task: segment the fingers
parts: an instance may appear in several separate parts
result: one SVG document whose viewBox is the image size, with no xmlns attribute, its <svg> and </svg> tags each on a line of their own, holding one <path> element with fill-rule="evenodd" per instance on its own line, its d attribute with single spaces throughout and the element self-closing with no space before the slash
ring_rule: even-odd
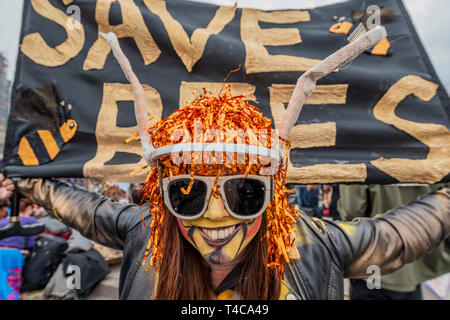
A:
<svg viewBox="0 0 450 320">
<path fill-rule="evenodd" d="M 12 192 L 13 191 L 15 190 L 15 186 L 11 179 L 6 179 L 3 183 L 3 185 L 2 186 L 7 189 L 7 190 Z"/>
<path fill-rule="evenodd" d="M 0 188 L 0 200 L 2 200 L 6 199 L 10 197 L 12 193 L 9 191 L 5 189 L 7 188 L 1 187 Z"/>
<path fill-rule="evenodd" d="M 1 173 L 0 174 L 0 184 L 1 182 L 0 191 L 0 198 L 1 200 L 9 198 L 12 194 L 15 189 L 15 186 L 12 180 L 7 178 Z"/>
</svg>

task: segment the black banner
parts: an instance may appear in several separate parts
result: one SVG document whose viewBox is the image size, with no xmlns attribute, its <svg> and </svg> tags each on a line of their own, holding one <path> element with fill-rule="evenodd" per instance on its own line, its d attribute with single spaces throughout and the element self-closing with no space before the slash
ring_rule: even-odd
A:
<svg viewBox="0 0 450 320">
<path fill-rule="evenodd" d="M 311 66 L 348 43 L 347 36 L 359 22 L 356 10 L 364 9 L 365 1 L 356 0 L 309 10 L 262 11 L 232 7 L 223 7 L 178 0 L 108 0 L 88 1 L 31 0 L 24 3 L 21 38 L 4 159 L 4 170 L 10 176 L 63 177 L 90 177 L 121 181 L 143 181 L 146 171 L 130 177 L 129 173 L 145 164 L 138 140 L 124 145 L 124 140 L 137 132 L 133 109 L 131 88 L 100 32 L 115 31 L 123 49 L 145 89 L 151 116 L 165 117 L 206 88 L 215 94 L 219 91 L 227 74 L 241 65 L 240 70 L 231 74 L 227 81 L 236 95 L 243 93 L 258 101 L 257 106 L 278 126 L 298 77 Z M 381 22 L 388 31 L 387 42 L 361 55 L 348 65 L 319 81 L 314 94 L 308 99 L 290 136 L 293 147 L 290 153 L 289 182 L 302 183 L 434 183 L 450 180 L 450 102 L 419 40 L 401 0 L 386 0 L 375 3 L 383 9 Z"/>
</svg>

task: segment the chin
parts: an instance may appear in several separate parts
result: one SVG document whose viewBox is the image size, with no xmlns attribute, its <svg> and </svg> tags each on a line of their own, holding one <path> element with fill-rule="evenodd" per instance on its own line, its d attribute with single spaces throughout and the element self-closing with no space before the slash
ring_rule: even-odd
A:
<svg viewBox="0 0 450 320">
<path fill-rule="evenodd" d="M 219 265 L 234 261 L 256 234 L 261 224 L 261 217 L 258 218 L 237 223 L 221 225 L 214 227 L 210 224 L 206 225 L 198 224 L 189 224 L 185 225 L 181 220 L 178 221 L 180 230 L 183 235 L 199 252 L 209 263 Z"/>
</svg>

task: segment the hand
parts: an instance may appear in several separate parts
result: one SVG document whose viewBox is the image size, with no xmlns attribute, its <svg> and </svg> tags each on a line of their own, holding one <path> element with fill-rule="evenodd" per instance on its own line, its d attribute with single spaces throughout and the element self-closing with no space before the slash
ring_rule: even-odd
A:
<svg viewBox="0 0 450 320">
<path fill-rule="evenodd" d="M 14 183 L 13 183 L 11 179 L 6 178 L 1 172 L 0 174 L 0 200 L 3 200 L 9 198 L 12 194 L 12 193 L 15 189 Z"/>
</svg>

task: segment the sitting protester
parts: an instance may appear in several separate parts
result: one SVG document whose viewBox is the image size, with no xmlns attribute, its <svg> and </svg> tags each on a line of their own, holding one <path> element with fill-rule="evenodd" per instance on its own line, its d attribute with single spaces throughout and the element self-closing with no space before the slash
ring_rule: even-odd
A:
<svg viewBox="0 0 450 320">
<path fill-rule="evenodd" d="M 25 259 L 21 249 L 25 247 L 29 247 L 31 244 L 26 241 L 23 237 L 14 237 L 1 240 L 0 243 L 0 300 L 18 300 L 20 296 L 20 292 L 22 269 Z M 14 189 L 14 187 L 11 180 L 5 180 L 3 174 L 0 174 L 0 180 L 2 184 L 0 188 L 0 228 L 3 227 L 9 223 L 9 218 L 7 217 L 10 205 L 8 199 Z"/>
<path fill-rule="evenodd" d="M 23 236 L 14 236 L 0 240 L 0 247 L 14 248 L 24 250 L 30 250 L 34 247 L 34 243 L 35 237 L 31 236 L 27 237 Z M 21 199 L 19 206 L 19 216 L 20 222 L 22 226 L 36 224 L 39 220 L 32 215 L 36 210 L 37 206 L 31 203 L 31 201 L 27 199 Z M 9 217 L 5 217 L 0 220 L 0 229 L 6 226 L 10 223 Z"/>
</svg>

